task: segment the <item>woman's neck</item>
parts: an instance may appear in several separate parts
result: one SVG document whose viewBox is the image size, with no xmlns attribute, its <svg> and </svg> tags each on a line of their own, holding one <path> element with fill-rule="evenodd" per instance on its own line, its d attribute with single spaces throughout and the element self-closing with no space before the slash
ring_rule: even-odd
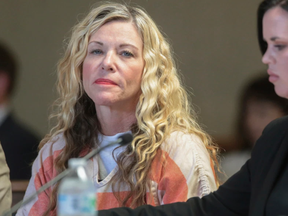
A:
<svg viewBox="0 0 288 216">
<path fill-rule="evenodd" d="M 131 110 L 125 111 L 117 109 L 113 109 L 109 107 L 103 106 L 96 106 L 97 116 L 101 126 L 101 132 L 105 135 L 110 136 L 114 135 L 118 133 L 125 132 L 130 130 L 132 125 L 137 121 L 135 114 L 135 110 Z"/>
</svg>

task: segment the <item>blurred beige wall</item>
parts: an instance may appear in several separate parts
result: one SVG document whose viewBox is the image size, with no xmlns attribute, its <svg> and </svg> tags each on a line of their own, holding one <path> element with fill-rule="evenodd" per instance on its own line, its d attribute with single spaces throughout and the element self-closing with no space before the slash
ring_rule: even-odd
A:
<svg viewBox="0 0 288 216">
<path fill-rule="evenodd" d="M 197 0 L 130 0 L 145 8 L 169 39 L 174 49 L 179 69 L 183 75 L 185 85 L 191 89 L 194 95 L 192 99 L 199 113 L 199 118 L 202 124 L 206 125 L 206 131 L 215 136 L 231 135 L 237 109 L 237 102 L 242 85 L 259 71 L 266 68 L 261 62 L 261 56 L 258 46 L 256 34 L 256 10 L 260 0 Z M 20 75 L 18 80 L 17 91 L 13 100 L 14 109 L 17 115 L 31 127 L 43 135 L 49 130 L 48 121 L 49 107 L 56 97 L 55 89 L 56 71 L 57 62 L 63 52 L 63 42 L 70 34 L 70 29 L 91 7 L 97 1 L 87 0 L 29 0 L 25 1 L 13 0 L 0 0 L 0 40 L 6 42 L 17 54 L 20 61 Z"/>
</svg>

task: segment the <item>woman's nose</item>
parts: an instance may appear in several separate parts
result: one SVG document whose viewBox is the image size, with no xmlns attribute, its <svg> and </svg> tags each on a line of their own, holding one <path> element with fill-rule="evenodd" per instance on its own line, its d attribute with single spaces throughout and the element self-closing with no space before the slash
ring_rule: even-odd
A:
<svg viewBox="0 0 288 216">
<path fill-rule="evenodd" d="M 108 52 L 104 57 L 102 63 L 102 69 L 106 71 L 115 71 L 115 57 L 113 53 L 112 52 Z"/>
<path fill-rule="evenodd" d="M 265 64 L 269 64 L 274 63 L 275 59 L 274 58 L 271 54 L 270 50 L 267 48 L 267 49 L 262 57 L 262 62 Z"/>
</svg>

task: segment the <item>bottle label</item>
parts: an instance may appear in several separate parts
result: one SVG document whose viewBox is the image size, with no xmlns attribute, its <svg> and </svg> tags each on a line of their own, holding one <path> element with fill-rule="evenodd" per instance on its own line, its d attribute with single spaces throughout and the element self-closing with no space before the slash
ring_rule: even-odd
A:
<svg viewBox="0 0 288 216">
<path fill-rule="evenodd" d="M 68 215 L 66 214 L 73 215 L 86 214 L 90 214 L 94 215 L 96 211 L 96 200 L 94 192 L 89 194 L 59 194 L 58 197 L 58 214 L 61 215 Z"/>
</svg>

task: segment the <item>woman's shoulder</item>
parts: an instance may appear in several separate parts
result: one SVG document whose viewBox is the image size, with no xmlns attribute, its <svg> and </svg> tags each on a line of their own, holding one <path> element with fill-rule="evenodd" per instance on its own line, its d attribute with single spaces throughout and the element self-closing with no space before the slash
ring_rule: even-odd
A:
<svg viewBox="0 0 288 216">
<path fill-rule="evenodd" d="M 65 144 L 65 139 L 63 133 L 61 133 L 55 136 L 50 138 L 50 140 L 46 143 L 44 145 L 40 150 L 38 156 L 40 156 L 42 161 L 44 161 L 46 158 L 55 154 L 55 152 L 61 151 L 64 148 Z"/>
<path fill-rule="evenodd" d="M 263 135 L 264 134 L 271 131 L 278 131 L 279 133 L 283 132 L 287 132 L 288 130 L 288 116 L 285 116 L 274 120 L 267 125 L 263 131 Z"/>
<path fill-rule="evenodd" d="M 259 155 L 260 155 L 261 158 L 263 155 L 271 154 L 279 150 L 280 145 L 285 144 L 286 146 L 286 142 L 287 141 L 283 142 L 284 139 L 287 140 L 288 134 L 288 116 L 285 116 L 272 121 L 267 125 L 263 131 L 262 135 L 260 137 L 256 142 L 252 152 L 252 156 Z"/>
<path fill-rule="evenodd" d="M 197 135 L 193 134 L 186 133 L 181 131 L 174 131 L 168 136 L 161 146 L 161 149 L 169 153 L 169 154 L 173 154 L 173 152 L 181 152 L 188 153 L 195 152 L 193 153 L 202 152 L 209 154 L 208 153 L 201 139 Z"/>
<path fill-rule="evenodd" d="M 279 119 L 274 120 L 267 125 L 263 131 L 261 137 L 257 140 L 256 144 L 257 146 L 257 142 L 266 143 L 270 143 L 272 142 L 274 146 L 278 141 L 282 140 L 283 137 L 288 136 L 288 116 L 284 116 L 286 117 L 277 118 Z"/>
<path fill-rule="evenodd" d="M 54 163 L 55 157 L 56 159 L 63 148 L 64 148 L 65 144 L 65 140 L 63 134 L 59 134 L 51 138 L 50 139 L 40 150 L 33 164 L 32 169 L 32 175 L 45 176 L 45 179 L 52 179 L 56 174 Z"/>
</svg>

